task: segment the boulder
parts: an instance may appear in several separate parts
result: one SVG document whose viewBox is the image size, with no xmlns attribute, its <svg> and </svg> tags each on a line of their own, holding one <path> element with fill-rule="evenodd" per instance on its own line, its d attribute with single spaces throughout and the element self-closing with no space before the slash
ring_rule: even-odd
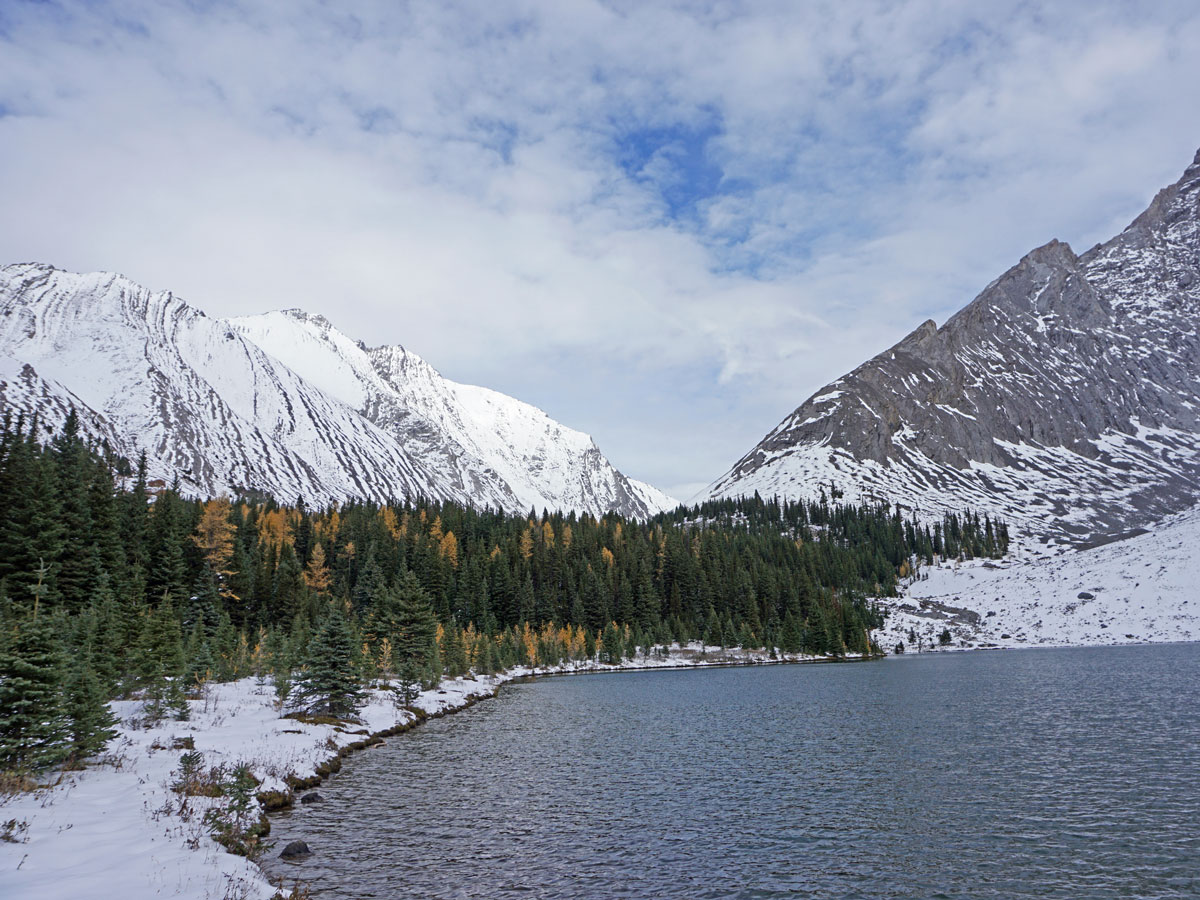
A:
<svg viewBox="0 0 1200 900">
<path fill-rule="evenodd" d="M 284 848 L 280 854 L 280 858 L 289 859 L 302 858 L 312 855 L 312 852 L 304 841 L 297 840 L 291 842 Z"/>
</svg>

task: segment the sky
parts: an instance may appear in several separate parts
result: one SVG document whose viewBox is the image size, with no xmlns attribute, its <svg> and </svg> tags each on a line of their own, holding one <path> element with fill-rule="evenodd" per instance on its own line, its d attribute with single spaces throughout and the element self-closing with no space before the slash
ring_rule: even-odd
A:
<svg viewBox="0 0 1200 900">
<path fill-rule="evenodd" d="M 1191 162 L 1200 140 L 1200 4 L 1189 2 L 819 2 L 678 2 L 577 0 L 314 2 L 310 0 L 136 0 L 109 3 L 0 1 L 0 263 L 39 261 L 74 271 L 114 270 L 221 317 L 300 306 L 372 345 L 401 343 L 456 381 L 486 385 L 537 405 L 565 424 L 589 432 L 616 467 L 685 500 L 716 479 L 803 400 L 932 317 L 939 324 L 1031 249 L 1057 237 L 1081 252 L 1118 232 Z"/>
</svg>

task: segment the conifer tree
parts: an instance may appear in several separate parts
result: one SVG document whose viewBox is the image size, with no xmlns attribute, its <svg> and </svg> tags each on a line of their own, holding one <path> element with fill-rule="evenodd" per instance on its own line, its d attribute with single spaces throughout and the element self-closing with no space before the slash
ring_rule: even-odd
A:
<svg viewBox="0 0 1200 900">
<path fill-rule="evenodd" d="M 194 583 L 182 622 L 183 627 L 187 629 L 198 626 L 205 637 L 210 638 L 215 634 L 220 621 L 220 612 L 221 600 L 216 583 L 216 574 L 206 562 L 203 570 Z"/>
<path fill-rule="evenodd" d="M 137 674 L 139 682 L 144 688 L 145 711 L 152 720 L 172 712 L 178 716 L 182 711 L 179 700 L 183 690 L 181 682 L 185 666 L 184 648 L 180 624 L 169 595 L 165 593 L 162 600 L 156 609 L 147 612 L 137 650 L 138 656 Z"/>
<path fill-rule="evenodd" d="M 69 722 L 62 701 L 62 689 L 66 663 L 58 640 L 48 616 L 40 611 L 42 580 L 35 581 L 32 613 L 16 622 L 15 631 L 0 650 L 0 769 L 17 770 L 38 770 L 56 764 L 66 757 L 70 744 Z"/>
<path fill-rule="evenodd" d="M 97 676 L 90 647 L 86 647 L 76 653 L 72 660 L 66 682 L 65 703 L 69 724 L 69 755 L 78 761 L 101 752 L 109 740 L 116 736 L 115 726 L 118 722 L 106 703 L 106 692 Z"/>
<path fill-rule="evenodd" d="M 295 703 L 310 712 L 322 712 L 339 717 L 351 716 L 364 699 L 359 679 L 358 649 L 343 605 L 335 602 L 328 605 L 326 615 L 308 648 L 304 670 L 293 691 Z"/>
<path fill-rule="evenodd" d="M 391 637 L 394 657 L 394 668 L 397 674 L 397 691 L 404 705 L 410 704 L 421 686 L 436 683 L 441 673 L 439 664 L 436 676 L 433 670 L 437 655 L 436 624 L 427 595 L 411 571 L 405 571 L 394 592 L 395 616 L 394 632 Z"/>
<path fill-rule="evenodd" d="M 193 691 L 201 687 L 213 678 L 217 668 L 209 637 L 204 630 L 202 622 L 194 622 L 185 647 L 185 666 L 183 678 L 188 690 Z"/>
<path fill-rule="evenodd" d="M 461 632 L 452 621 L 445 629 L 442 651 L 442 656 L 447 674 L 452 678 L 457 678 L 466 672 L 469 667 L 466 651 Z"/>
<path fill-rule="evenodd" d="M 382 570 L 376 558 L 374 541 L 367 548 L 351 594 L 352 605 L 356 611 L 370 614 L 384 597 L 387 586 Z"/>
</svg>

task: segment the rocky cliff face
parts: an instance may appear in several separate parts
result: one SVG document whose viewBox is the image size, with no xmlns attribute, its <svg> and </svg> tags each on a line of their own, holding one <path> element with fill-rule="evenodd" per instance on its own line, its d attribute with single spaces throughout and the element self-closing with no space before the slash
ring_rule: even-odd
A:
<svg viewBox="0 0 1200 900">
<path fill-rule="evenodd" d="M 1024 532 L 1082 543 L 1119 535 L 1195 503 L 1200 491 L 1200 153 L 1178 182 L 1159 193 L 1147 210 L 1119 235 L 1079 256 L 1057 240 L 1034 250 L 940 328 L 927 321 L 899 343 L 809 398 L 708 490 L 713 497 L 752 493 L 811 496 L 832 483 L 850 499 L 886 499 L 929 512 L 968 504 L 1005 515 Z"/>
<path fill-rule="evenodd" d="M 674 504 L 670 498 L 621 474 L 606 460 L 589 437 L 553 421 L 542 411 L 499 393 L 447 381 L 422 359 L 400 347 L 368 348 L 340 333 L 326 320 L 296 310 L 233 320 L 211 319 L 170 293 L 154 293 L 112 273 L 77 275 L 39 265 L 0 267 L 0 400 L 5 411 L 39 413 L 45 426 L 56 426 L 73 406 L 80 414 L 86 431 L 131 457 L 146 449 L 153 474 L 168 480 L 178 476 L 185 490 L 198 494 L 264 492 L 289 500 L 301 495 L 316 504 L 354 497 L 382 500 L 416 495 L 524 512 L 531 507 L 646 516 Z"/>
</svg>

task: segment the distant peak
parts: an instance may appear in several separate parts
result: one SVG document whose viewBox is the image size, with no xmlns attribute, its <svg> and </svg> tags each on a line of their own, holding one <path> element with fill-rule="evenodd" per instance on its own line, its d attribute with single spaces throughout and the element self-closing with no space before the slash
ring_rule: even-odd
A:
<svg viewBox="0 0 1200 900">
<path fill-rule="evenodd" d="M 1074 266 L 1078 258 L 1068 243 L 1053 239 L 1029 252 L 1022 261 L 1026 260 L 1051 264 Z"/>
<path fill-rule="evenodd" d="M 322 315 L 318 314 L 312 314 L 298 308 L 289 308 L 280 310 L 281 314 L 301 322 L 310 322 L 326 328 L 333 328 L 332 323 Z"/>
</svg>

